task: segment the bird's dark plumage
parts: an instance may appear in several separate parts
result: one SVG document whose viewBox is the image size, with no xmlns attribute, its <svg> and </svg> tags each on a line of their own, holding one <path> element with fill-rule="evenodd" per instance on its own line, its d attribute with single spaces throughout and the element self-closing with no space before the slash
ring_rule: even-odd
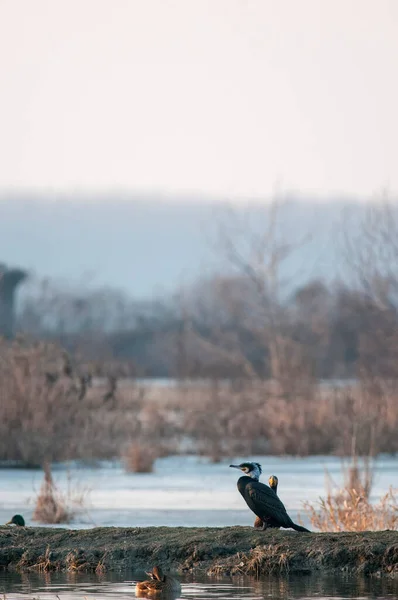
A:
<svg viewBox="0 0 398 600">
<path fill-rule="evenodd" d="M 14 515 L 10 521 L 5 524 L 7 525 L 12 524 L 23 527 L 25 526 L 25 521 L 22 515 L 16 514 L 18 515 Z"/>
<path fill-rule="evenodd" d="M 269 487 L 277 494 L 278 480 L 277 476 L 273 475 L 271 475 L 268 480 Z M 262 529 L 265 527 L 261 518 L 257 516 L 254 523 L 254 528 L 258 529 Z M 274 527 L 279 528 L 279 525 L 274 525 L 268 524 L 268 527 Z"/>
<path fill-rule="evenodd" d="M 259 477 L 262 471 L 261 466 L 257 463 L 242 463 L 239 465 L 229 465 L 242 471 L 247 474 L 239 478 L 237 485 L 239 491 L 249 507 L 263 522 L 263 529 L 270 527 L 276 527 L 291 528 L 303 532 L 309 532 L 309 530 L 301 526 L 294 523 L 287 513 L 286 508 L 278 497 L 274 490 L 264 484 L 259 482 Z"/>
</svg>

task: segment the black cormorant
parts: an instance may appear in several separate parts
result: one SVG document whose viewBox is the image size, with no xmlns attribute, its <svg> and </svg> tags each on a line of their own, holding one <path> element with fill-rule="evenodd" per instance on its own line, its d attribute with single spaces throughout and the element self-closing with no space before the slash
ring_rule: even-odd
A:
<svg viewBox="0 0 398 600">
<path fill-rule="evenodd" d="M 17 526 L 24 527 L 25 525 L 25 521 L 23 517 L 21 515 L 17 514 L 18 515 L 14 515 L 10 521 L 6 523 L 6 525 L 13 524 Z"/>
<path fill-rule="evenodd" d="M 276 527 L 291 528 L 301 532 L 309 532 L 309 530 L 293 522 L 287 513 L 285 507 L 274 491 L 268 486 L 258 481 L 262 471 L 261 464 L 252 462 L 245 462 L 238 465 L 230 465 L 230 467 L 237 468 L 246 474 L 238 479 L 237 486 L 239 491 L 245 500 L 250 509 L 262 520 L 263 524 L 262 530 L 271 527 Z"/>
<path fill-rule="evenodd" d="M 146 574 L 150 577 L 150 579 L 136 584 L 135 592 L 137 596 L 151 596 L 163 594 L 167 595 L 175 595 L 179 594 L 181 590 L 181 586 L 178 580 L 169 575 L 165 575 L 159 566 L 154 566 L 152 570 Z"/>
</svg>

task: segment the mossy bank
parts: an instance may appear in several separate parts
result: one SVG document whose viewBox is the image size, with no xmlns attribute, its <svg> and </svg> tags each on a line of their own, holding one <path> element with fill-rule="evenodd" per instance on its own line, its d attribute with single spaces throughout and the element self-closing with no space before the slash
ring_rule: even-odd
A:
<svg viewBox="0 0 398 600">
<path fill-rule="evenodd" d="M 317 533 L 309 534 L 283 530 L 259 531 L 246 527 L 204 528 L 179 528 L 159 527 L 137 528 L 99 528 L 84 530 L 54 529 L 35 527 L 22 528 L 0 527 L 0 568 L 17 571 L 43 570 L 92 571 L 101 572 L 132 569 L 143 570 L 158 564 L 179 573 L 199 571 L 212 575 L 303 573 L 340 571 L 377 576 L 383 575 L 398 576 L 398 531 L 352 533 Z"/>
</svg>

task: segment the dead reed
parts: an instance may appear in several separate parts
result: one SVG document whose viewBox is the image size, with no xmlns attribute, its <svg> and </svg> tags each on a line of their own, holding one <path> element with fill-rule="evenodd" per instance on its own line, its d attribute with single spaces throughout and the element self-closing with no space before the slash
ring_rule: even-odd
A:
<svg viewBox="0 0 398 600">
<path fill-rule="evenodd" d="M 325 386 L 308 379 L 282 386 L 275 382 L 256 379 L 244 379 L 237 381 L 222 381 L 215 379 L 193 385 L 157 389 L 143 388 L 134 383 L 114 385 L 111 400 L 107 396 L 108 385 L 85 385 L 83 394 L 81 383 L 86 366 L 80 365 L 59 346 L 42 342 L 36 343 L 21 338 L 11 343 L 0 339 L 0 461 L 17 461 L 27 466 L 39 466 L 46 462 L 80 459 L 92 460 L 120 456 L 125 460 L 126 468 L 135 471 L 148 470 L 157 457 L 180 452 L 205 455 L 215 462 L 229 456 L 263 454 L 304 456 L 333 454 L 343 456 L 351 456 L 353 439 L 357 455 L 398 451 L 398 394 L 394 382 L 362 380 L 356 384 L 337 387 Z"/>
<path fill-rule="evenodd" d="M 0 339 L 0 461 L 16 461 L 28 467 L 39 467 L 45 463 L 73 459 L 93 459 L 110 458 L 120 455 L 121 450 L 129 439 L 140 434 L 140 424 L 137 418 L 145 401 L 142 391 L 133 387 L 122 390 L 115 390 L 112 402 L 104 398 L 104 389 L 100 386 L 86 385 L 90 378 L 89 373 L 85 375 L 86 365 L 81 365 L 58 345 L 45 342 L 37 342 L 21 337 L 11 342 Z"/>
<path fill-rule="evenodd" d="M 39 522 L 48 524 L 69 523 L 76 515 L 76 513 L 84 510 L 87 502 L 88 490 L 79 490 L 71 484 L 70 476 L 68 474 L 68 487 L 66 492 L 64 493 L 57 487 L 53 479 L 50 466 L 47 462 L 44 466 L 44 479 L 41 487 L 36 499 L 34 513 L 32 519 Z"/>
<path fill-rule="evenodd" d="M 304 506 L 313 528 L 322 532 L 341 531 L 372 531 L 393 530 L 398 528 L 398 502 L 394 491 L 391 486 L 388 492 L 382 496 L 377 504 L 373 505 L 355 489 L 349 490 L 341 490 L 335 494 L 328 494 L 325 498 L 321 498 L 317 509 L 305 502 Z"/>
<path fill-rule="evenodd" d="M 290 564 L 294 558 L 294 552 L 288 550 L 283 546 L 277 543 L 272 544 L 266 544 L 257 546 L 251 549 L 247 553 L 239 552 L 234 556 L 233 564 L 228 566 L 228 570 L 231 575 L 250 575 L 258 578 L 261 574 L 288 574 L 290 570 Z M 226 567 L 224 563 L 212 566 L 207 572 L 208 575 L 215 576 L 219 576 L 225 574 Z"/>
<path fill-rule="evenodd" d="M 303 390 L 299 387 L 295 396 L 287 394 L 271 382 L 255 381 L 245 381 L 239 386 L 224 382 L 185 390 L 178 407 L 174 406 L 182 422 L 182 431 L 191 438 L 193 451 L 210 456 L 214 460 L 228 456 L 263 454 L 303 456 L 336 454 L 342 456 L 351 456 L 354 437 L 356 442 L 356 452 L 361 455 L 398 450 L 398 438 L 395 434 L 398 423 L 398 394 L 391 388 L 375 398 L 363 384 L 349 385 L 341 387 L 324 386 L 314 383 Z"/>
<path fill-rule="evenodd" d="M 356 531 L 370 531 L 393 530 L 398 528 L 398 503 L 395 490 L 391 487 L 379 500 L 376 504 L 371 503 L 370 496 L 373 477 L 373 469 L 369 467 L 369 460 L 364 460 L 362 470 L 357 460 L 355 456 L 352 465 L 344 470 L 345 485 L 337 490 L 329 474 L 327 474 L 327 493 L 325 497 L 321 497 L 316 508 L 306 501 L 304 508 L 312 524 L 312 528 L 323 532 Z"/>
<path fill-rule="evenodd" d="M 161 455 L 157 450 L 156 446 L 153 446 L 147 443 L 142 443 L 132 442 L 127 448 L 123 458 L 126 471 L 138 473 L 149 473 L 153 472 L 155 460 Z"/>
</svg>

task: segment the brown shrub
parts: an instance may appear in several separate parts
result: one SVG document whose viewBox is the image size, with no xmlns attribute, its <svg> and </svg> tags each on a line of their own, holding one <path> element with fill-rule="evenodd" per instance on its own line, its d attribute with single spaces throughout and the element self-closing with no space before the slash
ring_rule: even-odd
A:
<svg viewBox="0 0 398 600">
<path fill-rule="evenodd" d="M 304 506 L 313 528 L 323 532 L 338 531 L 377 531 L 398 529 L 398 502 L 394 491 L 391 486 L 389 491 L 381 497 L 376 505 L 372 505 L 360 492 L 354 489 L 343 489 L 333 494 L 329 492 L 325 498 L 320 498 L 318 509 L 306 502 Z"/>
<path fill-rule="evenodd" d="M 142 393 L 134 388 L 117 393 L 117 402 L 111 406 L 103 398 L 103 390 L 98 386 L 86 386 L 82 394 L 82 369 L 59 345 L 20 338 L 12 342 L 0 339 L 0 461 L 17 461 L 27 466 L 39 466 L 45 463 L 80 458 L 111 458 L 119 455 L 122 447 L 131 436 L 139 431 L 137 416 L 143 402 Z"/>
<path fill-rule="evenodd" d="M 302 388 L 298 387 L 294 398 L 269 381 L 243 381 L 240 387 L 225 382 L 186 390 L 180 401 L 181 432 L 192 437 L 193 450 L 217 459 L 224 456 L 262 454 L 287 455 L 321 455 L 336 454 L 342 456 L 351 456 L 354 445 L 356 455 L 373 455 L 379 452 L 392 452 L 398 450 L 398 438 L 395 434 L 398 424 L 398 394 L 391 388 L 385 388 L 382 395 L 372 395 L 365 384 L 349 385 L 335 388 L 314 383 Z"/>
<path fill-rule="evenodd" d="M 124 461 L 125 469 L 130 472 L 143 473 L 148 473 L 153 472 L 154 462 L 161 454 L 160 449 L 155 446 L 146 443 L 132 442 L 127 448 L 124 455 Z"/>
<path fill-rule="evenodd" d="M 52 475 L 50 466 L 47 462 L 44 466 L 44 479 L 40 490 L 36 499 L 35 510 L 32 519 L 39 522 L 48 524 L 69 523 L 74 517 L 77 511 L 83 509 L 86 499 L 87 491 L 79 492 L 69 486 L 66 494 L 61 493 L 55 484 Z"/>
<path fill-rule="evenodd" d="M 365 459 L 360 467 L 357 456 L 354 456 L 351 466 L 343 468 L 345 483 L 343 488 L 337 490 L 329 474 L 327 472 L 327 493 L 325 497 L 321 497 L 316 508 L 306 501 L 304 508 L 311 522 L 313 528 L 323 532 L 338 531 L 374 531 L 390 529 L 396 529 L 398 525 L 398 503 L 395 492 L 392 487 L 379 500 L 377 504 L 372 504 L 369 499 L 373 478 L 373 468 L 369 466 L 369 461 Z"/>
</svg>

